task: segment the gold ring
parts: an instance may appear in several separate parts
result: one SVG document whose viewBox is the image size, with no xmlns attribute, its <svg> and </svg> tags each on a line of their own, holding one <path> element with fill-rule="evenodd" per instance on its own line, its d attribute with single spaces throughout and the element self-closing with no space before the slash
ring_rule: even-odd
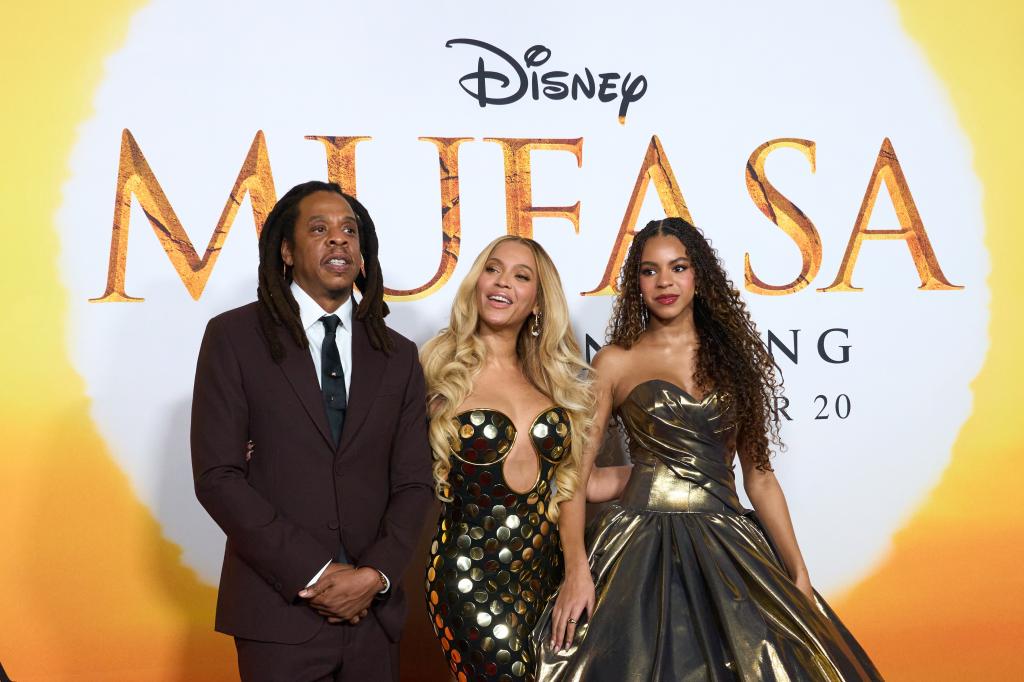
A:
<svg viewBox="0 0 1024 682">
<path fill-rule="evenodd" d="M 572 618 L 568 618 L 568 623 L 572 624 L 576 624 L 577 622 L 577 620 Z"/>
</svg>

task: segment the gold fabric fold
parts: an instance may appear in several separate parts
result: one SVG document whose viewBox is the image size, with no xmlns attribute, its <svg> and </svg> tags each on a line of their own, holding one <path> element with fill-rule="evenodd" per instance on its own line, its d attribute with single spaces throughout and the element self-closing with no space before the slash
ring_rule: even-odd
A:
<svg viewBox="0 0 1024 682">
<path fill-rule="evenodd" d="M 635 468 L 622 498 L 591 523 L 586 538 L 597 595 L 593 616 L 579 625 L 575 641 L 567 651 L 553 651 L 549 644 L 552 597 L 531 636 L 539 658 L 537 679 L 546 682 L 711 681 L 818 681 L 881 680 L 869 658 L 820 595 L 812 602 L 795 587 L 755 516 L 739 505 L 733 473 L 734 431 L 729 425 L 728 399 L 714 393 L 699 402 L 671 383 L 655 380 L 638 385 L 619 409 Z"/>
</svg>

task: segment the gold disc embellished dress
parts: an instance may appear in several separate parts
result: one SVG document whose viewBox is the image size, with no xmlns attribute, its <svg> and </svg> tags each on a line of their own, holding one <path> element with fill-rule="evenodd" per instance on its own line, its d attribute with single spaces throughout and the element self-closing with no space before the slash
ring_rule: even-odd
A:
<svg viewBox="0 0 1024 682">
<path fill-rule="evenodd" d="M 568 455 L 571 428 L 567 412 L 559 406 L 544 410 L 532 423 L 528 435 L 541 463 L 535 485 L 525 493 L 512 490 L 504 478 L 503 464 L 518 434 L 511 420 L 498 410 L 480 409 L 463 412 L 456 417 L 461 443 L 451 451 L 451 503 L 444 503 L 431 549 L 426 578 L 427 608 L 436 634 L 457 682 L 476 681 L 512 682 L 534 680 L 536 664 L 529 638 L 544 603 L 562 581 L 562 555 L 556 526 L 545 517 L 558 464 Z"/>
<path fill-rule="evenodd" d="M 878 680 L 882 678 L 863 650 L 819 594 L 812 603 L 794 584 L 753 513 L 743 509 L 737 497 L 733 469 L 735 431 L 725 399 L 713 392 L 699 402 L 668 381 L 652 380 L 637 385 L 618 409 L 634 467 L 622 497 L 589 525 L 586 542 L 597 595 L 593 616 L 579 625 L 571 648 L 556 652 L 549 646 L 552 599 L 533 634 L 538 653 L 538 679 L 544 682 L 711 681 L 811 680 L 816 681 Z"/>
</svg>

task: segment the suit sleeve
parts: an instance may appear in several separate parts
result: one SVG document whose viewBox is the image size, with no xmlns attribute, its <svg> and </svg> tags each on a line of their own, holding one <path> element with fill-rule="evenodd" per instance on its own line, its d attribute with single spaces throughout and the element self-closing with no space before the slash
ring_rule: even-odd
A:
<svg viewBox="0 0 1024 682">
<path fill-rule="evenodd" d="M 377 539 L 361 556 L 359 563 L 382 571 L 392 583 L 400 582 L 410 560 L 426 518 L 424 511 L 431 503 L 433 494 L 432 489 L 431 458 L 427 430 L 425 384 L 421 366 L 412 346 L 409 371 L 398 430 L 392 444 L 390 456 L 390 498 Z"/>
<path fill-rule="evenodd" d="M 190 441 L 195 489 L 198 500 L 225 533 L 231 547 L 290 603 L 309 580 L 332 554 L 308 533 L 285 518 L 247 480 L 246 446 L 248 439 L 248 409 L 240 363 L 229 336 L 229 329 L 221 318 L 214 318 L 208 325 L 202 342 L 197 365 L 192 406 Z"/>
</svg>

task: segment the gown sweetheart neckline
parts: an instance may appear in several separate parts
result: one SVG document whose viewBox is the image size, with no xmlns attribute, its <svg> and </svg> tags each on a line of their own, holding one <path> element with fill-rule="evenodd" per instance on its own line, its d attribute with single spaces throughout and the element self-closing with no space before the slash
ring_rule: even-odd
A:
<svg viewBox="0 0 1024 682">
<path fill-rule="evenodd" d="M 495 408 L 483 407 L 477 407 L 460 411 L 455 416 L 455 418 L 474 412 L 490 412 L 498 414 L 505 418 L 508 423 L 512 428 L 516 435 L 518 436 L 519 430 L 514 421 L 505 413 L 501 410 Z M 559 410 L 565 411 L 564 407 L 553 404 L 546 407 L 537 414 L 530 423 L 527 431 L 531 432 L 538 422 L 548 411 Z"/>
<path fill-rule="evenodd" d="M 673 382 L 665 379 L 657 378 L 652 378 L 637 383 L 625 396 L 622 401 L 615 409 L 618 409 L 628 401 L 641 386 L 652 383 L 658 383 L 665 384 L 671 387 L 688 399 L 692 403 L 698 405 L 703 405 L 707 403 L 711 397 L 717 393 L 717 389 L 713 389 L 707 393 L 699 400 L 687 391 Z"/>
<path fill-rule="evenodd" d="M 464 415 L 476 412 L 488 412 L 500 415 L 507 421 L 513 431 L 512 439 L 507 454 L 499 460 L 502 476 L 506 482 L 506 486 L 510 492 L 520 496 L 527 495 L 536 490 L 541 480 L 543 456 L 533 437 L 529 438 L 530 445 L 538 465 L 537 474 L 531 486 L 523 492 L 512 486 L 503 468 L 507 460 L 507 455 L 511 453 L 514 448 L 520 432 L 513 420 L 504 412 L 495 408 L 477 407 L 460 411 L 455 415 L 456 419 Z M 552 404 L 540 411 L 531 421 L 527 431 L 531 436 L 534 428 L 544 415 L 553 410 L 559 410 L 565 412 L 564 408 L 558 405 Z"/>
</svg>

